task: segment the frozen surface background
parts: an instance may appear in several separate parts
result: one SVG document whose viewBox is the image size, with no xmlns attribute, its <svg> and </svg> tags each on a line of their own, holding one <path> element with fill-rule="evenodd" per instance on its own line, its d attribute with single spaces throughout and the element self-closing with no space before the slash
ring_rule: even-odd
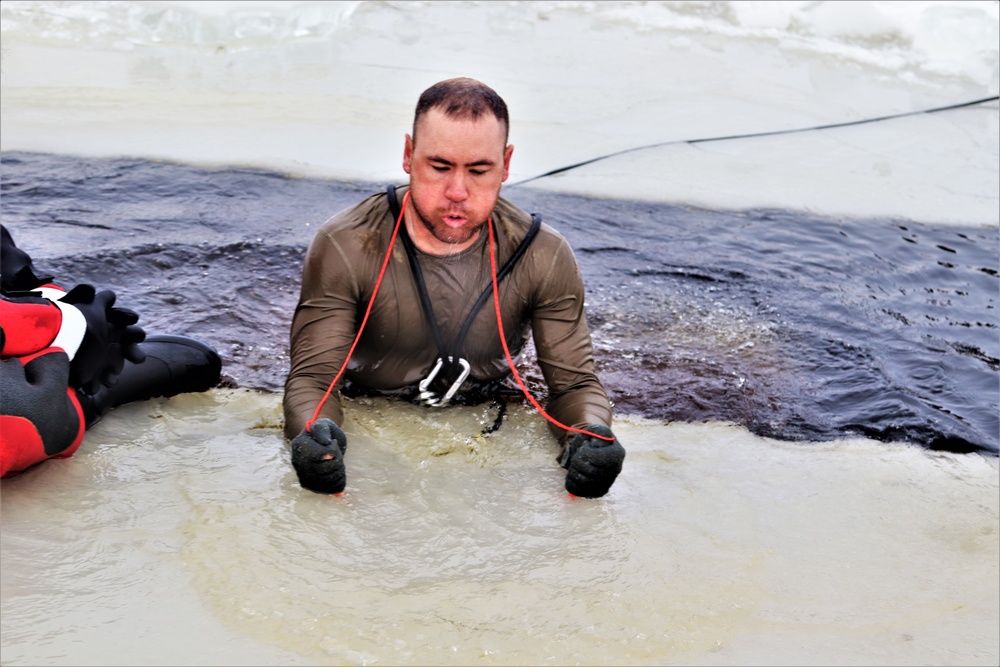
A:
<svg viewBox="0 0 1000 667">
<path fill-rule="evenodd" d="M 401 136 L 411 121 L 413 101 L 430 83 L 462 73 L 489 82 L 512 108 L 515 152 L 510 183 L 607 154 L 660 143 L 667 146 L 630 153 L 533 184 L 539 187 L 603 197 L 647 199 L 715 208 L 774 207 L 836 215 L 897 216 L 919 221 L 997 224 L 998 140 L 996 104 L 836 130 L 728 142 L 687 144 L 688 140 L 805 128 L 904 114 L 998 95 L 998 6 L 996 2 L 278 2 L 5 2 L 3 7 L 3 149 L 156 157 L 210 164 L 251 164 L 340 179 L 382 182 L 400 178 Z"/>
</svg>

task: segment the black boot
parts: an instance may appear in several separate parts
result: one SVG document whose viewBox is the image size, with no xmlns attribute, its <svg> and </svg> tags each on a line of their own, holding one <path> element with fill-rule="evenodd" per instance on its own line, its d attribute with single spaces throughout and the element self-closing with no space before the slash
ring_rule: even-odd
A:
<svg viewBox="0 0 1000 667">
<path fill-rule="evenodd" d="M 207 344 L 189 337 L 174 335 L 150 335 L 139 346 L 147 356 L 141 364 L 134 364 L 127 359 L 114 387 L 102 387 L 97 393 L 90 396 L 77 391 L 88 428 L 98 422 L 108 410 L 126 403 L 158 397 L 170 397 L 182 393 L 206 391 L 219 383 L 221 376 L 221 359 L 215 350 Z"/>
</svg>

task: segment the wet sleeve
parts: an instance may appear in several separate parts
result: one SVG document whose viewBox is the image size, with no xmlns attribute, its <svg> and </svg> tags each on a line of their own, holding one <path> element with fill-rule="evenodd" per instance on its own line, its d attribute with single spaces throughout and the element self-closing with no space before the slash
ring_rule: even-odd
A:
<svg viewBox="0 0 1000 667">
<path fill-rule="evenodd" d="M 302 431 L 323 398 L 331 382 L 343 364 L 355 336 L 358 307 L 360 300 L 358 283 L 347 251 L 327 229 L 316 234 L 304 261 L 300 298 L 293 317 L 290 336 L 290 370 L 286 381 L 283 403 L 286 437 L 292 439 Z M 343 382 L 342 377 L 323 405 L 320 415 L 341 425 L 343 416 L 339 390 Z"/>
<path fill-rule="evenodd" d="M 539 365 L 549 390 L 547 409 L 551 416 L 566 425 L 579 428 L 593 423 L 611 426 L 611 407 L 604 388 L 594 371 L 593 348 L 584 308 L 584 287 L 577 263 L 569 245 L 562 241 L 548 265 L 532 316 L 532 329 Z M 553 431 L 560 440 L 564 439 L 568 432 L 553 426 Z"/>
</svg>

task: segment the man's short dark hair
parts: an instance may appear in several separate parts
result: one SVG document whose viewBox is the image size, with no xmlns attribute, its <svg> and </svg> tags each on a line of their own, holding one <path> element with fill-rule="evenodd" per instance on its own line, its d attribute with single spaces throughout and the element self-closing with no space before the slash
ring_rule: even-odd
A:
<svg viewBox="0 0 1000 667">
<path fill-rule="evenodd" d="M 433 108 L 441 109 L 446 116 L 456 119 L 467 119 L 476 120 L 488 112 L 493 115 L 503 124 L 505 135 L 505 147 L 509 136 L 509 117 L 506 103 L 492 88 L 474 79 L 463 77 L 442 81 L 433 85 L 421 94 L 416 107 L 412 135 L 414 143 L 416 142 L 416 127 L 421 117 Z"/>
</svg>

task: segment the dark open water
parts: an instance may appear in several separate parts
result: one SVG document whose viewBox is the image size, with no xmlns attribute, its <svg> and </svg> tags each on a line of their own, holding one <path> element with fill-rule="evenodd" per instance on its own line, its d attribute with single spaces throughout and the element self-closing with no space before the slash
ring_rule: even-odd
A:
<svg viewBox="0 0 1000 667">
<path fill-rule="evenodd" d="M 507 189 L 503 195 L 562 231 L 576 251 L 588 290 L 588 313 L 597 349 L 598 368 L 618 411 L 666 421 L 732 421 L 760 435 L 791 440 L 825 440 L 858 435 L 952 451 L 997 454 L 1000 446 L 1000 331 L 997 324 L 999 228 L 918 225 L 892 220 L 829 219 L 776 210 L 722 212 L 629 201 L 594 200 L 521 188 Z M 67 287 L 84 281 L 117 292 L 119 305 L 136 309 L 147 332 L 196 336 L 219 349 L 229 384 L 280 392 L 288 366 L 287 331 L 298 293 L 301 259 L 316 227 L 336 212 L 385 186 L 298 178 L 256 169 L 210 169 L 132 159 L 91 159 L 39 154 L 2 154 L 2 220 L 39 270 L 51 272 Z"/>
</svg>

